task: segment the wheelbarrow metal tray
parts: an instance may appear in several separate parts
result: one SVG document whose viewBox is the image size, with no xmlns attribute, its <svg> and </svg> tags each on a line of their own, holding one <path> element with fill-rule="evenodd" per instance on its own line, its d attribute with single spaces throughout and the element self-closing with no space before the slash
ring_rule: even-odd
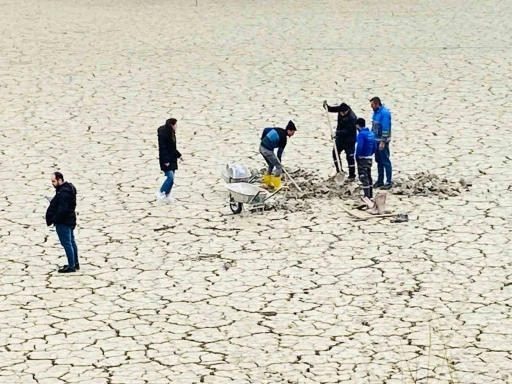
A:
<svg viewBox="0 0 512 384">
<path fill-rule="evenodd" d="M 226 184 L 226 187 L 230 193 L 231 196 L 236 202 L 248 204 L 255 203 L 262 203 L 266 199 L 267 191 L 263 189 L 256 185 L 243 182 L 238 183 Z"/>
</svg>

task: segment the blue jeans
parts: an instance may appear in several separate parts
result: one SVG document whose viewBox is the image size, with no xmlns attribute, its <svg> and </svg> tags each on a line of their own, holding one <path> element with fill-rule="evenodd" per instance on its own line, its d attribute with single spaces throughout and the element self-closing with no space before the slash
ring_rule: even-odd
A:
<svg viewBox="0 0 512 384">
<path fill-rule="evenodd" d="M 69 267 L 74 268 L 78 262 L 78 252 L 74 236 L 74 227 L 66 225 L 58 224 L 55 227 L 59 240 L 65 251 L 67 258 Z"/>
<path fill-rule="evenodd" d="M 161 192 L 166 193 L 164 194 L 169 195 L 173 186 L 174 182 L 174 171 L 165 171 L 164 173 L 166 177 L 166 179 L 162 185 L 160 191 Z"/>
<path fill-rule="evenodd" d="M 379 147 L 380 142 L 375 142 L 375 160 L 377 164 L 378 174 L 377 183 L 384 183 L 384 173 L 386 174 L 387 184 L 392 184 L 392 165 L 390 159 L 390 154 L 389 143 L 386 143 L 384 149 L 380 150 Z"/>
</svg>

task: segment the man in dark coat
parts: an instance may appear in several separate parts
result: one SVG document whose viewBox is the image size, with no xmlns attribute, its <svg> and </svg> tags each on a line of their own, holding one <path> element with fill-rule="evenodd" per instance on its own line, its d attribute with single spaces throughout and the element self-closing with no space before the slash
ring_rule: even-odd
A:
<svg viewBox="0 0 512 384">
<path fill-rule="evenodd" d="M 344 151 L 345 152 L 349 170 L 349 180 L 355 180 L 356 176 L 355 169 L 355 161 L 354 156 L 357 132 L 356 126 L 357 116 L 346 103 L 342 103 L 338 106 L 329 106 L 325 100 L 323 106 L 329 113 L 338 113 L 337 129 L 335 135 L 336 144 L 339 154 Z M 341 168 L 337 161 L 337 157 L 334 148 L 333 151 L 333 158 L 337 173 L 340 172 Z"/>
<path fill-rule="evenodd" d="M 167 120 L 165 125 L 158 128 L 158 135 L 159 157 L 160 169 L 164 172 L 166 179 L 157 193 L 156 197 L 158 201 L 171 203 L 176 202 L 176 198 L 172 197 L 171 192 L 174 182 L 174 176 L 175 172 L 178 168 L 178 159 L 182 160 L 182 155 L 177 149 L 176 138 L 177 120 L 173 118 Z"/>
<path fill-rule="evenodd" d="M 76 199 L 77 191 L 73 184 L 64 181 L 62 173 L 58 172 L 54 172 L 51 177 L 51 182 L 57 192 L 51 201 L 46 213 L 46 222 L 48 226 L 54 225 L 60 242 L 64 249 L 69 263 L 57 271 L 60 273 L 70 273 L 80 269 L 77 246 L 75 241 L 74 232 L 76 225 Z"/>
</svg>

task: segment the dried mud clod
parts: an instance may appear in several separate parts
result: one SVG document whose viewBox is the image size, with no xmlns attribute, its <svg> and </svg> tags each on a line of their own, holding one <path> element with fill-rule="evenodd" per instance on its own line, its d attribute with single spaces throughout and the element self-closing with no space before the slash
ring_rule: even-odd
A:
<svg viewBox="0 0 512 384">
<path fill-rule="evenodd" d="M 459 196 L 464 190 L 468 190 L 472 185 L 472 183 L 462 178 L 458 181 L 450 181 L 445 178 L 441 178 L 437 175 L 429 172 L 419 172 L 413 175 L 398 179 L 394 182 L 394 186 L 390 192 L 397 195 L 413 196 L 414 195 L 449 197 Z"/>
</svg>

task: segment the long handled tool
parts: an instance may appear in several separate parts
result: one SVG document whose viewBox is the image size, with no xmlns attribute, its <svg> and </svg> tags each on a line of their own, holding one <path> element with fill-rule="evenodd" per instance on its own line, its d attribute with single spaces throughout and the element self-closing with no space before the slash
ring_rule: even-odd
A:
<svg viewBox="0 0 512 384">
<path fill-rule="evenodd" d="M 283 171 L 293 184 L 297 189 L 300 192 L 302 192 L 302 190 L 294 180 L 288 173 L 279 161 L 278 159 L 279 164 L 280 164 Z"/>
<path fill-rule="evenodd" d="M 339 168 L 340 169 L 335 176 L 334 180 L 338 185 L 342 185 L 344 183 L 345 179 L 345 174 L 342 168 L 342 164 L 340 160 L 339 153 L 337 148 L 336 139 L 333 135 L 333 131 L 331 123 L 331 121 L 328 110 L 326 108 L 326 113 L 330 130 L 331 137 L 333 141 L 335 153 L 336 160 Z"/>
</svg>

